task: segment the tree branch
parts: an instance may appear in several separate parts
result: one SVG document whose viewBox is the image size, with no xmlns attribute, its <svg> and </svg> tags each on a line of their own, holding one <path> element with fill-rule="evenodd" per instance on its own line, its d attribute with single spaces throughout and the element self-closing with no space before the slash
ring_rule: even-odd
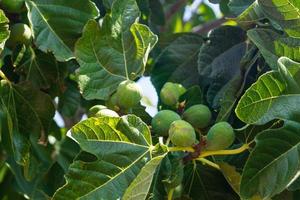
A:
<svg viewBox="0 0 300 200">
<path fill-rule="evenodd" d="M 206 24 L 197 26 L 192 29 L 192 32 L 202 34 L 206 34 L 211 30 L 218 27 L 223 24 L 223 23 L 227 21 L 228 20 L 224 17 L 221 18 L 207 23 Z"/>
<path fill-rule="evenodd" d="M 178 0 L 175 4 L 171 6 L 169 10 L 168 10 L 165 15 L 166 23 L 179 9 L 180 11 L 181 7 L 187 3 L 187 0 Z"/>
</svg>

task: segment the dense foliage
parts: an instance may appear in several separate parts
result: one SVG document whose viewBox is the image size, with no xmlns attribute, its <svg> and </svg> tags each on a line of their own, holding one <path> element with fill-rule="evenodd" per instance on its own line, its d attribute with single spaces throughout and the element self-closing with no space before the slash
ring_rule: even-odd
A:
<svg viewBox="0 0 300 200">
<path fill-rule="evenodd" d="M 38 199 L 69 200 L 75 199 L 94 200 L 161 200 L 165 199 L 200 200 L 300 200 L 300 76 L 300 0 L 214 0 L 206 1 L 180 0 L 0 0 L 0 165 L 0 200 Z M 159 97 L 157 114 L 151 117 L 145 109 L 153 100 L 144 96 L 148 91 L 142 90 L 137 82 L 144 77 L 150 77 Z M 54 118 L 55 114 L 62 117 L 63 126 Z M 221 13 L 217 14 L 211 5 L 219 6 Z"/>
</svg>

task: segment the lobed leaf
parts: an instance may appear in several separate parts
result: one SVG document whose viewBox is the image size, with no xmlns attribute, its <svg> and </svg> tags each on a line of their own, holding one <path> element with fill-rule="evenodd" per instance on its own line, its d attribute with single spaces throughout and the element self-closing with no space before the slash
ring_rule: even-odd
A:
<svg viewBox="0 0 300 200">
<path fill-rule="evenodd" d="M 147 193 L 156 168 L 164 156 L 152 158 L 151 152 L 153 148 L 149 128 L 138 118 L 132 115 L 116 118 L 91 118 L 79 123 L 72 128 L 70 135 L 80 146 L 82 151 L 71 165 L 68 173 L 66 177 L 67 183 L 54 195 L 53 199 L 63 199 L 67 198 L 76 199 L 120 199 L 118 198 L 134 199 L 135 196 L 131 196 L 131 194 L 137 195 L 136 198 L 143 199 Z"/>
<path fill-rule="evenodd" d="M 126 79 L 135 79 L 144 73 L 145 65 L 150 51 L 154 46 L 157 40 L 157 36 L 153 34 L 147 26 L 137 23 L 138 18 L 140 14 L 138 7 L 135 0 L 126 1 L 116 0 L 113 5 L 111 14 L 106 14 L 101 25 L 97 22 L 93 20 L 90 20 L 85 27 L 83 35 L 76 44 L 75 53 L 77 60 L 81 66 L 78 75 L 78 82 L 84 97 L 89 100 L 92 99 L 96 99 L 107 100 L 110 95 L 115 91 L 119 83 Z"/>
</svg>

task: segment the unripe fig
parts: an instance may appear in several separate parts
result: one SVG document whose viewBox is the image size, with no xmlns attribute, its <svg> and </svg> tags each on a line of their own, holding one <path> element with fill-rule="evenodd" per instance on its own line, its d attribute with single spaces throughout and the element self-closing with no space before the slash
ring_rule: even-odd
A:
<svg viewBox="0 0 300 200">
<path fill-rule="evenodd" d="M 160 92 L 160 98 L 162 102 L 166 105 L 171 106 L 176 106 L 176 105 L 178 102 L 181 95 L 185 93 L 186 89 L 180 84 L 169 82 L 166 82 Z"/>
<path fill-rule="evenodd" d="M 180 119 L 180 116 L 176 113 L 174 111 L 168 110 L 163 110 L 159 112 L 153 117 L 151 125 L 154 132 L 159 135 L 162 136 L 168 136 L 169 126 L 170 128 L 171 123 L 175 121 Z"/>
<path fill-rule="evenodd" d="M 17 45 L 19 44 L 23 44 L 27 45 L 30 44 L 31 39 L 32 35 L 31 29 L 28 26 L 28 25 L 21 23 L 16 23 L 18 24 L 14 24 L 11 28 L 11 31 L 9 39 L 8 38 L 7 43 L 8 47 L 13 48 Z"/>
<path fill-rule="evenodd" d="M 99 110 L 107 109 L 107 107 L 103 105 L 96 105 L 90 108 L 88 113 L 88 117 L 94 117 L 95 116 L 97 112 L 101 111 Z"/>
<path fill-rule="evenodd" d="M 183 192 L 183 185 L 181 184 L 179 185 L 178 186 L 174 188 L 173 197 L 175 199 L 180 198 L 182 196 Z"/>
<path fill-rule="evenodd" d="M 183 114 L 183 119 L 188 122 L 195 128 L 200 128 L 200 129 L 204 128 L 208 126 L 211 120 L 212 115 L 211 112 L 207 106 L 202 104 L 198 104 L 193 106 L 192 106 L 186 110 L 185 111 Z"/>
<path fill-rule="evenodd" d="M 115 111 L 119 111 L 120 109 L 118 105 L 118 100 L 115 92 L 114 94 L 110 96 L 110 97 L 106 103 L 106 106 L 110 109 L 114 110 Z"/>
<path fill-rule="evenodd" d="M 219 122 L 212 126 L 208 132 L 206 139 L 207 139 L 207 150 L 222 150 L 227 148 L 232 145 L 233 141 L 234 143 L 235 135 L 234 130 L 230 124 L 226 122 Z"/>
<path fill-rule="evenodd" d="M 19 12 L 23 11 L 23 9 L 25 6 L 25 1 L 23 0 L 1 0 L 0 3 L 4 10 L 10 13 L 21 13 Z"/>
<path fill-rule="evenodd" d="M 169 134 L 170 139 L 173 144 L 180 147 L 187 147 L 191 146 L 196 143 L 196 134 L 194 128 L 187 122 L 183 120 L 179 120 L 175 121 L 170 125 Z"/>
<path fill-rule="evenodd" d="M 121 108 L 125 108 L 125 109 L 129 108 L 133 108 L 135 106 L 139 104 L 139 103 L 142 98 L 142 92 L 139 86 L 133 81 L 129 80 L 124 80 L 126 81 L 121 82 L 118 87 L 117 89 L 116 96 L 118 104 Z"/>
<path fill-rule="evenodd" d="M 118 113 L 115 112 L 115 111 L 105 108 L 107 109 L 103 109 L 99 111 L 95 114 L 95 117 L 119 117 Z"/>
</svg>

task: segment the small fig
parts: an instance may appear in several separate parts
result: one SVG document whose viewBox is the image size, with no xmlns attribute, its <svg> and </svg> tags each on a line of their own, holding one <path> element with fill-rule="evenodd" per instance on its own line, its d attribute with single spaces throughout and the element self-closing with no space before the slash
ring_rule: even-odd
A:
<svg viewBox="0 0 300 200">
<path fill-rule="evenodd" d="M 151 125 L 154 132 L 159 135 L 162 136 L 168 136 L 169 126 L 170 128 L 171 123 L 175 121 L 180 119 L 180 116 L 176 113 L 174 111 L 168 110 L 163 110 L 159 112 L 153 117 Z"/>
<path fill-rule="evenodd" d="M 124 80 L 126 81 L 121 82 L 118 87 L 116 92 L 116 96 L 118 104 L 120 107 L 125 109 L 132 108 L 137 105 L 138 105 L 140 101 L 142 98 L 142 92 L 139 86 L 133 81 L 129 80 Z"/>
<path fill-rule="evenodd" d="M 181 184 L 179 185 L 178 186 L 174 188 L 173 197 L 174 199 L 181 198 L 181 197 L 183 193 L 183 185 Z"/>
<path fill-rule="evenodd" d="M 173 144 L 180 147 L 187 147 L 191 146 L 196 143 L 196 134 L 194 128 L 187 122 L 183 120 L 176 120 L 170 125 L 169 134 L 170 139 Z"/>
<path fill-rule="evenodd" d="M 25 6 L 25 0 L 1 0 L 0 3 L 4 10 L 10 13 L 19 13 L 23 11 Z"/>
<path fill-rule="evenodd" d="M 32 34 L 31 30 L 28 25 L 21 23 L 16 23 L 18 24 L 14 24 L 11 28 L 11 31 L 9 39 L 7 40 L 7 44 L 9 48 L 13 48 L 17 45 L 19 44 L 23 44 L 27 45 L 30 44 L 31 40 Z"/>
<path fill-rule="evenodd" d="M 90 108 L 88 113 L 88 117 L 94 117 L 95 116 L 97 112 L 101 111 L 99 110 L 107 109 L 107 107 L 103 105 L 96 105 Z"/>
<path fill-rule="evenodd" d="M 160 92 L 160 98 L 162 102 L 166 105 L 171 106 L 176 106 L 179 100 L 180 96 L 184 94 L 186 90 L 181 84 L 174 83 L 170 82 L 166 82 Z"/>
<path fill-rule="evenodd" d="M 212 126 L 208 132 L 206 139 L 207 145 L 206 149 L 209 150 L 223 150 L 231 146 L 234 141 L 235 137 L 235 135 L 234 131 L 232 127 L 229 123 L 225 122 L 219 122 Z"/>
<path fill-rule="evenodd" d="M 115 111 L 119 111 L 120 109 L 118 105 L 118 100 L 115 92 L 114 94 L 112 94 L 106 103 L 106 106 L 110 109 L 114 110 Z"/>
<path fill-rule="evenodd" d="M 95 117 L 119 117 L 118 113 L 115 112 L 115 111 L 108 109 L 103 109 L 99 111 L 95 114 Z"/>
<path fill-rule="evenodd" d="M 186 110 L 185 111 L 182 116 L 184 120 L 188 122 L 195 128 L 200 128 L 200 129 L 204 128 L 208 126 L 211 120 L 212 115 L 211 112 L 207 106 L 202 104 L 200 104 L 192 106 Z"/>
</svg>

